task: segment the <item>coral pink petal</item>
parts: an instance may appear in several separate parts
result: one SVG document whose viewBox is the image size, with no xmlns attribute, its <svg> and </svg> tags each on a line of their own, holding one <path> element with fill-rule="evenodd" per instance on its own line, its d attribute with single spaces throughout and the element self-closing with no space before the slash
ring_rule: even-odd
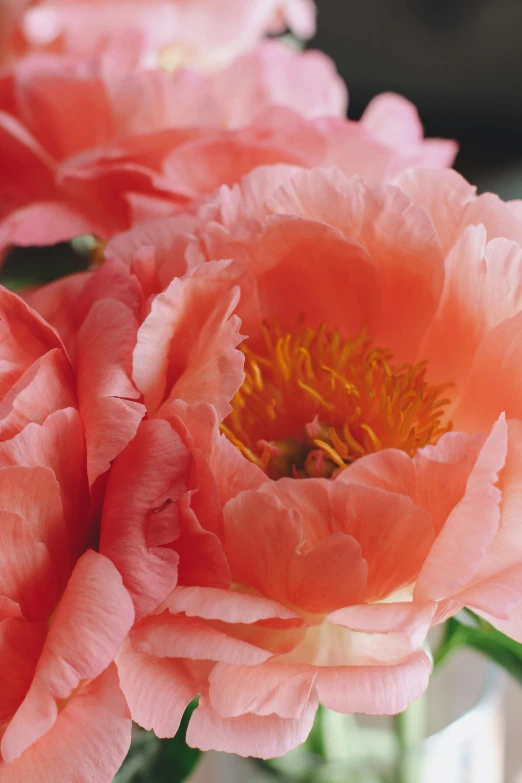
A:
<svg viewBox="0 0 522 783">
<path fill-rule="evenodd" d="M 343 713 L 360 713 L 374 715 L 400 713 L 422 694 L 427 687 L 431 670 L 431 663 L 425 652 L 417 651 L 394 665 L 384 666 L 326 667 L 317 673 L 316 687 L 320 702 L 327 708 Z"/>
<path fill-rule="evenodd" d="M 37 540 L 29 522 L 15 513 L 1 510 L 0 515 L 1 520 L 0 529 L 0 593 L 19 605 L 24 616 L 31 620 L 44 620 L 48 618 L 59 598 L 58 581 L 55 568 L 45 543 Z"/>
<path fill-rule="evenodd" d="M 130 635 L 131 646 L 138 651 L 163 658 L 186 658 L 194 660 L 213 660 L 236 664 L 255 665 L 263 662 L 272 656 L 267 651 L 242 640 L 234 638 L 197 618 L 180 615 L 174 616 L 165 612 L 160 615 L 149 616 L 135 626 Z"/>
<path fill-rule="evenodd" d="M 211 672 L 209 679 L 209 700 L 214 710 L 222 717 L 233 718 L 249 713 L 261 716 L 276 715 L 283 718 L 298 718 L 305 713 L 311 696 L 316 674 L 313 667 L 301 667 L 268 662 L 257 666 L 235 666 L 228 664 L 218 663 Z"/>
<path fill-rule="evenodd" d="M 18 757 L 34 742 L 51 729 L 58 716 L 57 702 L 68 698 L 81 681 L 95 678 L 109 666 L 132 625 L 134 614 L 131 600 L 114 565 L 105 557 L 89 549 L 78 561 L 61 600 L 41 654 L 34 679 L 25 699 L 7 729 L 2 740 L 1 749 L 4 760 L 9 762 Z"/>
<path fill-rule="evenodd" d="M 312 727 L 317 707 L 317 699 L 311 699 L 303 715 L 296 719 L 285 719 L 276 715 L 262 716 L 250 714 L 235 718 L 223 718 L 212 708 L 207 698 L 201 697 L 199 705 L 192 715 L 187 732 L 187 743 L 192 747 L 197 747 L 203 750 L 214 750 L 232 753 L 242 756 L 253 756 L 266 759 L 281 756 L 305 741 Z"/>
<path fill-rule="evenodd" d="M 522 379 L 522 312 L 495 327 L 485 336 L 474 357 L 463 393 L 453 417 L 456 426 L 467 431 L 488 430 L 496 419 L 499 411 L 504 411 L 507 418 L 522 418 L 521 396 L 519 392 Z"/>
<path fill-rule="evenodd" d="M 180 505 L 187 507 L 181 508 L 180 523 L 180 535 L 173 546 L 180 558 L 178 570 L 178 583 L 185 586 L 196 585 L 220 588 L 228 588 L 230 584 L 230 572 L 220 539 L 214 533 L 207 530 L 201 525 L 193 509 L 188 507 L 191 497 L 187 495 Z"/>
<path fill-rule="evenodd" d="M 0 620 L 0 740 L 6 727 L 25 697 L 31 683 L 45 637 L 46 629 L 44 623 L 29 623 L 20 617 L 16 619 L 9 618 Z"/>
<path fill-rule="evenodd" d="M 190 434 L 191 444 L 190 449 L 194 456 L 198 465 L 198 471 L 202 471 L 204 463 L 208 472 L 204 496 L 200 498 L 198 492 L 192 496 L 191 505 L 207 527 L 222 538 L 221 510 L 229 499 L 234 497 L 244 490 L 257 488 L 269 481 L 267 475 L 258 467 L 244 457 L 240 452 L 219 430 L 217 414 L 213 406 L 206 403 L 188 405 L 181 401 L 176 401 L 168 406 L 164 406 L 163 413 L 169 420 L 173 416 L 186 428 L 186 432 Z M 218 506 L 218 513 L 214 507 L 212 518 L 218 517 L 211 527 L 208 523 L 213 504 Z M 211 507 L 203 509 L 208 502 Z"/>
<path fill-rule="evenodd" d="M 178 502 L 186 492 L 190 463 L 189 455 L 178 436 L 165 420 L 144 421 L 140 426 L 136 436 L 114 462 L 107 485 L 102 513 L 100 551 L 113 561 L 123 576 L 124 583 L 132 597 L 138 618 L 143 617 L 161 603 L 176 585 L 178 556 L 169 546 L 180 534 Z"/>
<path fill-rule="evenodd" d="M 505 464 L 507 449 L 507 425 L 503 414 L 494 425 L 480 452 L 467 481 L 463 497 L 450 513 L 424 564 L 415 587 L 415 600 L 443 600 L 463 588 L 481 565 L 488 547 L 499 529 L 501 492 L 496 486 L 499 472 Z M 462 559 L 461 552 L 466 550 L 466 558 Z"/>
<path fill-rule="evenodd" d="M 200 687 L 190 668 L 183 660 L 156 657 L 137 652 L 127 643 L 118 656 L 117 663 L 120 685 L 127 701 L 133 720 L 147 730 L 153 730 L 158 738 L 172 737 L 176 734 L 185 709 L 199 691 Z"/>
<path fill-rule="evenodd" d="M 120 233 L 110 240 L 105 251 L 105 257 L 109 260 L 117 258 L 131 265 L 137 253 L 145 247 L 153 248 L 160 282 L 163 287 L 167 287 L 174 277 L 181 277 L 187 270 L 187 263 L 185 259 L 185 251 L 191 234 L 195 232 L 198 225 L 198 221 L 195 215 L 182 214 L 169 218 L 154 220 L 142 225 L 136 225 L 129 231 Z"/>
<path fill-rule="evenodd" d="M 347 179 L 338 169 L 316 170 L 298 173 L 289 182 L 278 189 L 269 203 L 273 211 L 293 214 L 308 220 L 314 220 L 333 227 L 350 240 L 359 243 L 370 257 L 379 274 L 381 304 L 379 337 L 393 351 L 397 358 L 414 356 L 420 338 L 435 314 L 442 288 L 444 271 L 442 254 L 432 221 L 425 211 L 416 207 L 395 187 L 379 185 L 369 187 L 357 178 Z M 378 296 L 367 280 L 363 279 L 364 285 L 355 291 L 359 299 Z M 329 314 L 328 322 L 340 326 Z M 364 298 L 359 294 L 364 289 Z"/>
<path fill-rule="evenodd" d="M 488 548 L 485 559 L 476 575 L 474 582 L 480 586 L 481 580 L 488 579 L 519 565 L 522 561 L 522 542 L 520 534 L 520 516 L 519 512 L 522 487 L 522 422 L 511 419 L 508 423 L 508 451 L 505 465 L 501 472 L 498 484 L 502 494 L 501 511 L 501 523 L 497 534 Z"/>
<path fill-rule="evenodd" d="M 79 554 L 85 547 L 85 527 L 88 505 L 85 463 L 85 444 L 83 428 L 80 416 L 77 410 L 69 408 L 54 413 L 47 417 L 43 424 L 30 423 L 17 435 L 9 440 L 0 443 L 0 467 L 6 467 L 16 465 L 31 467 L 48 467 L 53 471 L 61 490 L 61 498 L 71 541 Z"/>
<path fill-rule="evenodd" d="M 110 783 L 127 754 L 131 738 L 131 722 L 127 705 L 119 687 L 116 669 L 112 665 L 107 671 L 80 691 L 62 710 L 50 730 L 15 760 L 0 766 L 0 783 L 17 783 L 22 780 L 34 783 L 48 783 L 61 780 L 75 781 L 79 783 Z"/>
<path fill-rule="evenodd" d="M 261 239 L 244 248 L 248 254 L 243 257 L 258 279 L 260 305 L 263 318 L 277 321 L 282 329 L 293 329 L 305 313 L 306 323 L 313 329 L 326 322 L 346 335 L 358 334 L 365 323 L 370 334 L 374 334 L 380 318 L 380 287 L 375 268 L 365 249 L 354 239 L 344 237 L 337 231 L 319 223 L 281 216 L 272 220 Z M 336 293 L 340 288 L 345 292 L 340 300 Z"/>
<path fill-rule="evenodd" d="M 319 506 L 307 508 L 307 501 L 319 503 L 320 499 L 305 494 L 300 499 L 302 506 L 284 507 L 275 493 L 250 491 L 242 493 L 225 507 L 225 531 L 226 551 L 234 581 L 254 587 L 262 594 L 281 602 L 299 606 L 308 612 L 326 612 L 363 600 L 366 582 L 367 567 L 362 559 L 360 546 L 354 538 L 340 531 L 332 535 L 325 531 L 324 538 L 303 549 L 303 516 L 321 511 Z M 353 577 L 347 583 L 343 576 L 348 568 Z M 273 545 L 274 540 L 278 541 L 277 552 Z M 245 519 L 252 521 L 245 526 Z"/>
<path fill-rule="evenodd" d="M 450 512 L 463 496 L 469 475 L 475 463 L 485 438 L 481 435 L 471 437 L 461 433 L 446 433 L 435 446 L 428 446 L 418 451 L 413 459 L 401 451 L 394 449 L 386 449 L 361 458 L 351 465 L 349 471 L 343 471 L 337 479 L 342 482 L 359 484 L 410 497 L 415 504 L 429 512 L 434 530 L 436 534 L 442 529 Z"/>
<path fill-rule="evenodd" d="M 11 387 L 23 374 L 28 367 L 41 356 L 54 348 L 63 349 L 60 339 L 54 330 L 33 310 L 18 296 L 0 285 L 0 355 L 2 362 L 0 369 L 0 390 L 3 396 L 9 391 Z"/>
<path fill-rule="evenodd" d="M 374 488 L 331 481 L 331 515 L 335 525 L 359 542 L 363 558 L 368 562 L 368 576 L 366 600 L 379 600 L 414 582 L 433 542 L 434 532 L 430 514 L 407 497 Z"/>
<path fill-rule="evenodd" d="M 47 592 L 37 590 L 35 582 L 26 574 L 20 585 L 25 594 L 26 602 L 20 594 L 15 600 L 22 606 L 25 615 L 47 620 L 46 608 L 52 613 L 57 597 L 52 588 L 57 586 L 63 590 L 71 569 L 71 541 L 63 513 L 60 488 L 52 469 L 45 467 L 14 466 L 0 469 L 0 509 L 6 513 L 5 532 L 9 529 L 9 521 L 14 516 L 18 517 L 12 542 L 8 534 L 1 552 L 7 560 L 2 569 L 0 579 L 4 584 L 14 577 L 18 582 L 24 569 L 23 544 L 27 545 L 26 557 L 36 557 L 39 551 L 42 557 L 47 549 L 42 566 L 47 562 L 50 570 L 51 583 Z M 46 566 L 38 575 L 34 574 L 37 580 L 48 570 Z M 14 545 L 14 552 L 7 556 L 10 546 Z M 21 558 L 16 557 L 18 546 Z M 49 563 L 47 555 L 52 559 Z"/>
<path fill-rule="evenodd" d="M 86 435 L 88 476 L 90 486 L 102 474 L 108 470 L 112 461 L 125 447 L 134 436 L 145 413 L 145 407 L 137 401 L 139 394 L 130 379 L 133 349 L 136 341 L 138 324 L 129 308 L 115 299 L 104 299 L 94 304 L 78 332 L 77 343 L 77 385 L 80 411 L 84 422 Z"/>
<path fill-rule="evenodd" d="M 488 332 L 503 321 L 516 315 L 522 307 L 522 251 L 518 245 L 506 239 L 494 239 L 486 245 L 486 232 L 484 226 L 468 226 L 447 255 L 445 266 L 446 272 L 442 298 L 434 321 L 427 334 L 420 352 L 429 362 L 430 380 L 437 382 L 450 382 L 456 385 L 456 394 L 462 388 L 479 345 Z M 447 347 L 451 342 L 452 350 L 448 352 Z"/>
<path fill-rule="evenodd" d="M 76 397 L 71 364 L 61 349 L 52 349 L 31 365 L 0 402 L 0 440 L 6 440 L 20 433 L 26 425 L 33 422 L 41 425 L 51 413 L 61 409 L 76 407 Z"/>
<path fill-rule="evenodd" d="M 229 402 L 243 382 L 243 357 L 235 348 L 241 339 L 239 335 L 239 318 L 233 314 L 239 301 L 239 285 L 248 280 L 243 269 L 233 262 L 221 262 L 201 267 L 182 279 L 174 279 L 166 291 L 155 298 L 150 313 L 140 328 L 133 363 L 133 377 L 144 398 L 149 413 L 154 413 L 167 397 L 180 398 L 188 402 L 206 401 L 214 404 L 223 418 L 230 410 Z"/>
</svg>

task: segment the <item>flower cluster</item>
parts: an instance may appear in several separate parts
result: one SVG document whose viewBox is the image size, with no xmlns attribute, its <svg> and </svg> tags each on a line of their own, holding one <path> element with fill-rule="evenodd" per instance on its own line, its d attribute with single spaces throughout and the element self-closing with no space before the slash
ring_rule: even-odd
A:
<svg viewBox="0 0 522 783">
<path fill-rule="evenodd" d="M 313 32 L 314 11 L 308 0 L 75 1 L 7 2 L 0 79 L 0 247 L 46 245 L 91 233 L 99 243 L 91 269 L 17 294 L 0 287 L 0 783 L 59 781 L 110 783 L 130 747 L 131 720 L 165 738 L 175 735 L 187 705 L 198 696 L 186 740 L 195 747 L 266 758 L 282 755 L 307 738 L 319 703 L 344 713 L 391 714 L 404 710 L 427 686 L 432 664 L 425 640 L 430 628 L 467 606 L 512 637 L 522 642 L 522 539 L 520 528 L 522 469 L 522 400 L 519 381 L 522 326 L 522 207 L 476 191 L 452 169 L 454 142 L 426 139 L 413 105 L 391 93 L 375 97 L 359 122 L 344 119 L 347 93 L 330 60 L 315 51 L 299 53 L 259 36 L 287 25 L 303 36 Z"/>
</svg>

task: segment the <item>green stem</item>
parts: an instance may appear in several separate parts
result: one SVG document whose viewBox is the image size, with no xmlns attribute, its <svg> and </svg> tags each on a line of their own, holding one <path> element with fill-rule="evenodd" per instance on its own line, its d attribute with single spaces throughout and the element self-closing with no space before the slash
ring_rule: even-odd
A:
<svg viewBox="0 0 522 783">
<path fill-rule="evenodd" d="M 426 707 L 425 696 L 421 696 L 404 711 L 394 718 L 394 726 L 398 749 L 397 783 L 420 783 L 422 760 L 421 753 L 421 745 L 426 735 Z"/>
</svg>

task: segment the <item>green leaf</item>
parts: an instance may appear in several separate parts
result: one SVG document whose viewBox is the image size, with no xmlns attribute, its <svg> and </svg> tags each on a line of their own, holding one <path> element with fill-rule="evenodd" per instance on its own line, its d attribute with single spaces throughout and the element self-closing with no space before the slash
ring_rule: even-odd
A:
<svg viewBox="0 0 522 783">
<path fill-rule="evenodd" d="M 43 285 L 67 275 L 86 270 L 89 266 L 92 250 L 92 243 L 87 242 L 88 238 L 84 238 L 83 244 L 78 239 L 73 243 L 64 243 L 47 247 L 16 248 L 9 253 L 0 272 L 0 284 L 16 292 L 28 287 Z"/>
<path fill-rule="evenodd" d="M 454 650 L 464 646 L 472 648 L 486 656 L 503 668 L 522 685 L 522 645 L 510 638 L 470 611 L 466 610 L 455 617 L 451 618 L 446 622 L 444 638 L 434 657 L 435 666 L 439 666 Z"/>
<path fill-rule="evenodd" d="M 175 737 L 171 739 L 158 739 L 153 733 L 140 729 L 136 729 L 128 756 L 115 778 L 113 783 L 180 783 L 188 778 L 194 769 L 201 755 L 201 751 L 189 747 L 186 743 L 186 732 L 190 716 L 198 703 L 194 701 L 186 710 L 181 722 L 180 727 Z"/>
</svg>

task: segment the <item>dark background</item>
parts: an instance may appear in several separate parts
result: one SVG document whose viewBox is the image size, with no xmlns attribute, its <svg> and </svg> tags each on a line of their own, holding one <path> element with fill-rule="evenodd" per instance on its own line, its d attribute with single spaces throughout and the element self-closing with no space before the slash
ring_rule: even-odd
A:
<svg viewBox="0 0 522 783">
<path fill-rule="evenodd" d="M 482 190 L 493 190 L 505 198 L 522 198 L 522 0 L 316 0 L 318 8 L 318 32 L 311 45 L 328 53 L 334 60 L 350 91 L 350 117 L 358 118 L 373 94 L 389 90 L 403 94 L 417 105 L 428 135 L 456 138 L 462 147 L 455 167 Z"/>
</svg>

